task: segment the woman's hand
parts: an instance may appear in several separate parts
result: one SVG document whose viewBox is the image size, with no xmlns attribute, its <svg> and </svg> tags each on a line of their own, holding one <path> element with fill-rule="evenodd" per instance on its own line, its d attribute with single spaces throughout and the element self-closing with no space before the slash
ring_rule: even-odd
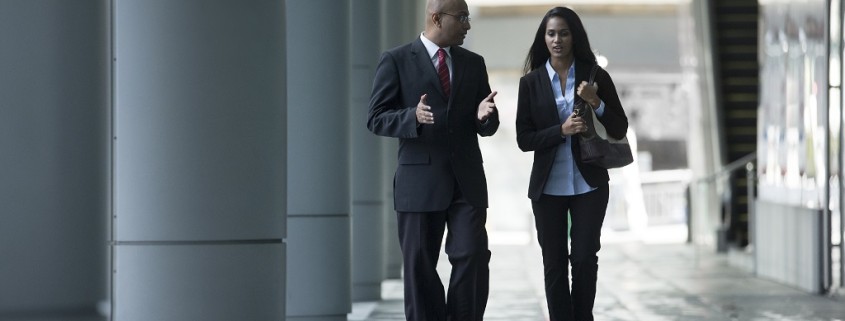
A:
<svg viewBox="0 0 845 321">
<path fill-rule="evenodd" d="M 561 135 L 568 136 L 587 131 L 587 127 L 585 121 L 579 116 L 574 113 L 573 112 L 561 126 Z"/>
<path fill-rule="evenodd" d="M 593 85 L 589 85 L 586 81 L 582 81 L 577 89 L 577 95 L 579 96 L 592 107 L 595 109 L 599 107 L 601 102 L 597 94 L 598 85 L 594 83 Z"/>
</svg>

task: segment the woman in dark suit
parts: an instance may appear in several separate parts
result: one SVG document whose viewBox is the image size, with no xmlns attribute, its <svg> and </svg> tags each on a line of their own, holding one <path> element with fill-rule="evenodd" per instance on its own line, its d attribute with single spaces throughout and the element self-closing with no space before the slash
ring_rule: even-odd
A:
<svg viewBox="0 0 845 321">
<path fill-rule="evenodd" d="M 608 201 L 608 174 L 606 169 L 581 162 L 578 134 L 587 131 L 586 122 L 572 111 L 577 100 L 583 100 L 591 106 L 611 137 L 622 139 L 627 131 L 628 121 L 608 72 L 598 67 L 594 85 L 586 84 L 591 70 L 596 63 L 586 32 L 578 15 L 569 8 L 557 7 L 547 12 L 539 26 L 525 62 L 525 74 L 520 80 L 516 122 L 518 146 L 524 151 L 534 151 L 534 161 L 530 179 L 528 195 L 532 203 L 539 243 L 541 247 L 545 272 L 545 288 L 551 320 L 593 320 L 592 311 L 595 299 L 601 229 Z M 571 252 L 567 244 L 568 212 L 571 218 Z M 569 263 L 572 267 L 572 287 L 570 292 L 569 279 Z"/>
</svg>

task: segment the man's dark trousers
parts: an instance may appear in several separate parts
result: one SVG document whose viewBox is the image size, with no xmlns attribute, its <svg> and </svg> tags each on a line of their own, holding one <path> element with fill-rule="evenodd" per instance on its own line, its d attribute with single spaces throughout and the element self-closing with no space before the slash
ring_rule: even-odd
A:
<svg viewBox="0 0 845 321">
<path fill-rule="evenodd" d="M 487 214 L 485 208 L 477 208 L 470 205 L 456 189 L 456 195 L 449 207 L 445 211 L 429 212 L 398 212 L 399 237 L 404 259 L 404 275 L 406 316 L 408 321 L 446 321 L 447 310 L 451 321 L 482 321 L 489 292 L 489 262 L 491 253 L 488 248 L 488 237 L 485 227 Z M 448 225 L 448 232 L 446 239 L 446 253 L 452 266 L 448 292 L 445 298 L 441 279 L 436 271 L 444 230 Z"/>
</svg>

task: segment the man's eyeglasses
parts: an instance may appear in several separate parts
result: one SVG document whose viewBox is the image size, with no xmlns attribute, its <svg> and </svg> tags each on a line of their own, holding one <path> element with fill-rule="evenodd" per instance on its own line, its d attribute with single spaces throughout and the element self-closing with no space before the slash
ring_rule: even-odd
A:
<svg viewBox="0 0 845 321">
<path fill-rule="evenodd" d="M 444 12 L 439 12 L 442 14 L 443 14 L 457 18 L 461 23 L 468 23 L 472 20 L 471 19 L 468 15 L 455 15 Z"/>
</svg>

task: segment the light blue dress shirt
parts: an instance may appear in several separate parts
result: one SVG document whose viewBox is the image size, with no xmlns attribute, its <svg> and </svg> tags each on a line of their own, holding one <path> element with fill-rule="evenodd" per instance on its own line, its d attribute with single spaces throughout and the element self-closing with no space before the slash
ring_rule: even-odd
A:
<svg viewBox="0 0 845 321">
<path fill-rule="evenodd" d="M 558 145 L 554 161 L 549 176 L 545 185 L 543 193 L 548 195 L 563 196 L 568 196 L 581 194 L 589 192 L 595 189 L 586 182 L 576 165 L 572 151 L 572 137 L 568 137 L 563 144 Z M 575 91 L 575 75 L 574 62 L 570 67 L 565 87 L 566 95 L 562 93 L 560 79 L 548 60 L 545 66 L 551 81 L 551 84 L 555 99 L 559 117 L 561 124 L 572 114 L 574 105 Z M 599 116 L 604 113 L 605 105 L 602 100 L 599 107 L 595 112 Z"/>
</svg>

